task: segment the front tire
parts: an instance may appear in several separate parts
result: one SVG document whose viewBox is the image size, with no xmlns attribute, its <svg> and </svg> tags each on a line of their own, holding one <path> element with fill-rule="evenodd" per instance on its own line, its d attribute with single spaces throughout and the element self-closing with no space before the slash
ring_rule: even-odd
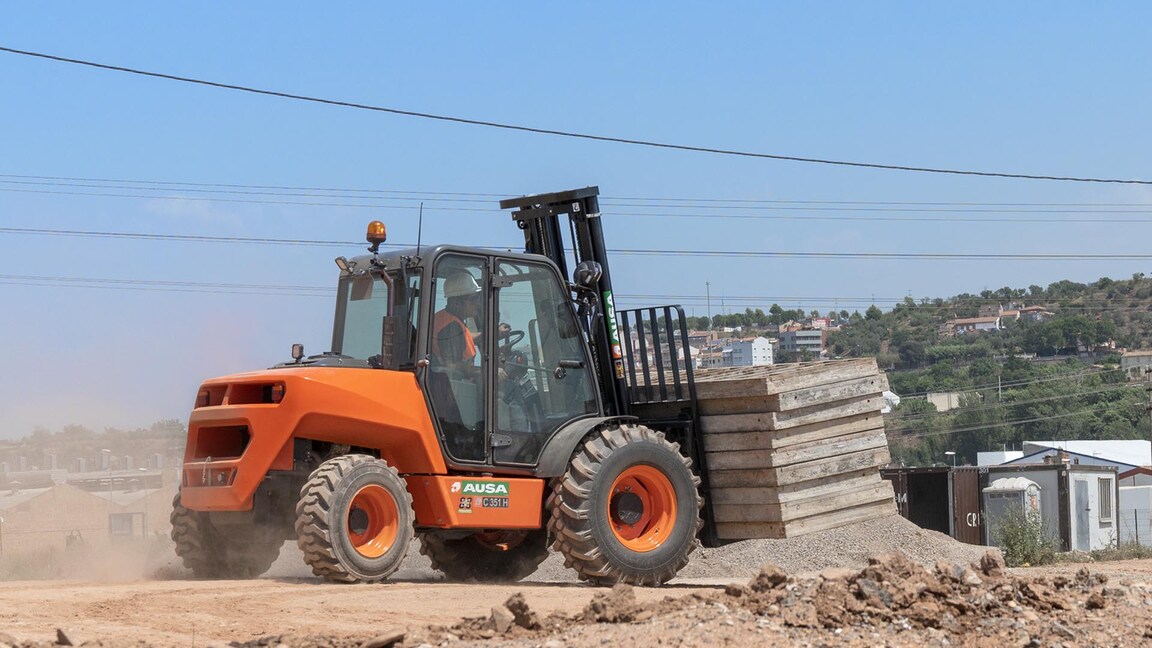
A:
<svg viewBox="0 0 1152 648">
<path fill-rule="evenodd" d="M 443 572 L 447 579 L 453 581 L 508 582 L 520 580 L 532 574 L 549 555 L 547 533 L 542 529 L 532 530 L 506 530 L 480 531 L 461 537 L 455 537 L 450 533 L 430 530 L 419 532 L 420 552 L 429 558 L 433 568 Z"/>
<path fill-rule="evenodd" d="M 253 524 L 230 524 L 220 528 L 215 527 L 207 513 L 194 511 L 182 506 L 179 492 L 173 500 L 173 508 L 170 518 L 172 526 L 171 537 L 175 544 L 175 552 L 195 577 L 205 579 L 219 579 L 228 578 L 245 579 L 257 577 L 267 571 L 275 561 L 285 538 L 271 529 Z"/>
<path fill-rule="evenodd" d="M 702 525 L 700 514 L 703 504 L 697 488 L 700 481 L 692 472 L 690 460 L 679 453 L 679 445 L 667 441 L 662 433 L 638 424 L 604 428 L 587 439 L 577 450 L 564 476 L 556 481 L 547 505 L 552 513 L 547 527 L 555 539 L 554 547 L 564 556 L 566 565 L 576 570 L 581 579 L 600 584 L 626 583 L 653 587 L 671 579 L 688 563 L 690 553 L 698 546 L 697 534 Z"/>
<path fill-rule="evenodd" d="M 345 455 L 328 460 L 315 470 L 303 488 L 296 508 L 297 518 L 295 525 L 299 547 L 314 574 L 330 581 L 345 582 L 379 582 L 395 572 L 405 555 L 414 533 L 414 515 L 411 496 L 398 472 L 385 461 L 366 455 Z"/>
</svg>

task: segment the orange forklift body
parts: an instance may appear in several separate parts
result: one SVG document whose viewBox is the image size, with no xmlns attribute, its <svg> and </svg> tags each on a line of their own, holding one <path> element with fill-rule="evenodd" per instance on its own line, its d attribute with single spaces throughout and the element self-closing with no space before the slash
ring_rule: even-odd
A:
<svg viewBox="0 0 1152 648">
<path fill-rule="evenodd" d="M 402 472 L 412 493 L 417 525 L 447 528 L 540 528 L 544 480 L 449 476 L 424 397 L 412 372 L 316 367 L 300 367 L 236 374 L 206 381 L 202 386 L 200 400 L 190 417 L 181 488 L 181 504 L 200 511 L 251 511 L 255 492 L 269 471 L 287 471 L 293 468 L 293 440 L 298 438 L 352 445 L 378 450 L 381 458 Z"/>
</svg>

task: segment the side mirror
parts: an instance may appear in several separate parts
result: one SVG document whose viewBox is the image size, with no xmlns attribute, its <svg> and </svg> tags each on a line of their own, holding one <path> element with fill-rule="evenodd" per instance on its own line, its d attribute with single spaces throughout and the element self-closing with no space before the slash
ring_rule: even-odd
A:
<svg viewBox="0 0 1152 648">
<path fill-rule="evenodd" d="M 603 271 L 601 265 L 595 261 L 585 260 L 578 264 L 573 273 L 573 279 L 576 284 L 585 288 L 590 288 L 598 282 L 602 275 Z"/>
</svg>

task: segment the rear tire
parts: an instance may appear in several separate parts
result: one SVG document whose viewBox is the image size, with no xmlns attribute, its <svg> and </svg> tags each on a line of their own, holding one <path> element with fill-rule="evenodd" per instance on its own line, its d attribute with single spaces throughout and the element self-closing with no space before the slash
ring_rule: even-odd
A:
<svg viewBox="0 0 1152 648">
<path fill-rule="evenodd" d="M 448 580 L 456 581 L 505 582 L 518 581 L 532 574 L 549 555 L 547 532 L 542 529 L 530 530 L 512 530 L 480 531 L 464 537 L 453 537 L 441 531 L 423 531 L 419 533 L 420 552 L 429 558 L 433 568 L 442 572 Z"/>
<path fill-rule="evenodd" d="M 602 429 L 589 437 L 577 450 L 564 476 L 556 482 L 547 504 L 551 514 L 548 525 L 556 550 L 564 556 L 566 566 L 575 569 L 581 579 L 600 584 L 626 583 L 653 587 L 671 579 L 688 563 L 690 553 L 698 546 L 697 534 L 702 525 L 700 514 L 703 503 L 697 488 L 700 481 L 692 472 L 690 460 L 679 453 L 679 445 L 667 441 L 662 433 L 640 425 L 624 425 Z"/>
<path fill-rule="evenodd" d="M 283 536 L 271 529 L 253 524 L 249 525 L 229 524 L 223 530 L 215 527 L 206 513 L 191 510 L 181 505 L 179 492 L 174 499 L 170 519 L 172 526 L 171 537 L 175 544 L 175 550 L 186 568 L 192 571 L 195 577 L 206 579 L 222 579 L 227 578 L 244 579 L 253 578 L 266 572 L 275 561 L 284 542 Z"/>
<path fill-rule="evenodd" d="M 413 535 L 414 515 L 411 496 L 398 472 L 385 461 L 366 455 L 345 455 L 326 461 L 313 473 L 303 488 L 296 508 L 297 518 L 295 526 L 299 546 L 314 574 L 332 582 L 379 582 L 395 572 L 404 558 Z"/>
</svg>

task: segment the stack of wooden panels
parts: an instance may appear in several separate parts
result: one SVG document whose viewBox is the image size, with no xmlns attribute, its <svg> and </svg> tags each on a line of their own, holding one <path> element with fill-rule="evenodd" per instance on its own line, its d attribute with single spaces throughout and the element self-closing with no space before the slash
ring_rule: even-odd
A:
<svg viewBox="0 0 1152 648">
<path fill-rule="evenodd" d="M 791 537 L 889 515 L 896 511 L 891 483 L 880 478 L 879 468 L 890 461 L 881 412 L 887 381 L 872 359 L 862 359 L 753 367 L 708 369 L 697 372 L 697 388 L 714 515 L 721 540 Z"/>
</svg>

